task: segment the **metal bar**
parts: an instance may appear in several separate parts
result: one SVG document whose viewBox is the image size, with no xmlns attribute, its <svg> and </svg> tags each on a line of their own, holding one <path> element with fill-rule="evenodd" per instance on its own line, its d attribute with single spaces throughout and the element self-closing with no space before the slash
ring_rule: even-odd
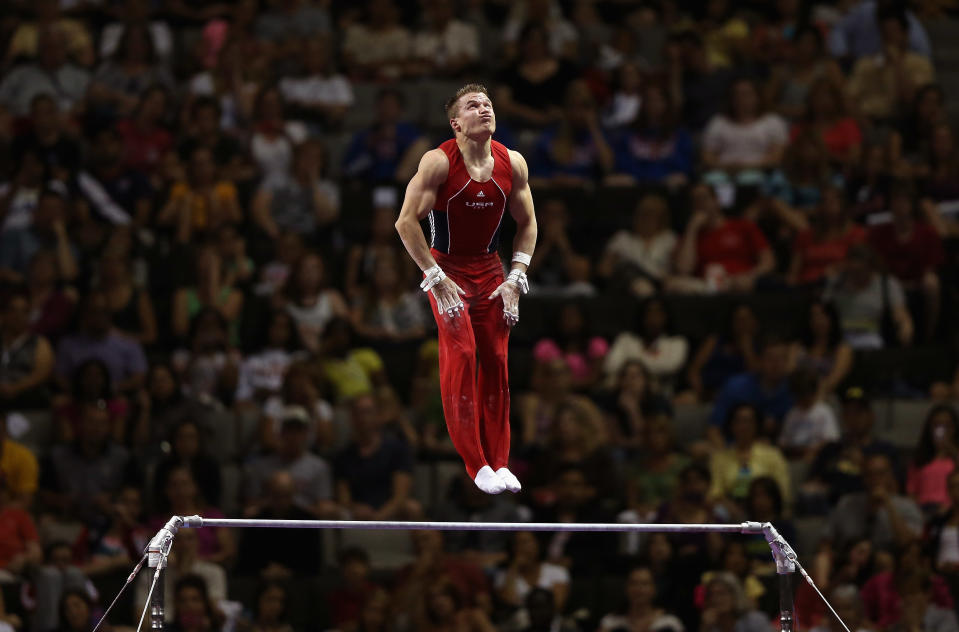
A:
<svg viewBox="0 0 959 632">
<path fill-rule="evenodd" d="M 320 520 L 278 520 L 256 519 L 204 518 L 197 516 L 183 516 L 183 528 L 215 527 L 327 529 L 371 530 L 432 530 L 455 531 L 536 531 L 559 532 L 620 532 L 725 533 L 757 534 L 763 532 L 763 524 L 756 522 L 747 522 L 735 524 L 641 524 L 619 523 L 514 523 L 492 522 L 432 522 Z"/>
</svg>

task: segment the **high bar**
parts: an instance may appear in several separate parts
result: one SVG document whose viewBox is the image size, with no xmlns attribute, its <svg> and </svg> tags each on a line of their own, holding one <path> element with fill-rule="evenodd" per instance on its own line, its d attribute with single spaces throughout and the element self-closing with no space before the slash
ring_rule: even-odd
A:
<svg viewBox="0 0 959 632">
<path fill-rule="evenodd" d="M 580 523 L 545 523 L 467 522 L 317 520 L 240 519 L 224 518 L 205 518 L 195 515 L 181 517 L 183 527 L 192 528 L 213 527 L 236 528 L 338 529 L 353 530 L 431 530 L 454 531 L 531 531 L 554 532 L 638 532 L 763 534 L 764 523 L 750 522 L 730 524 Z"/>
</svg>

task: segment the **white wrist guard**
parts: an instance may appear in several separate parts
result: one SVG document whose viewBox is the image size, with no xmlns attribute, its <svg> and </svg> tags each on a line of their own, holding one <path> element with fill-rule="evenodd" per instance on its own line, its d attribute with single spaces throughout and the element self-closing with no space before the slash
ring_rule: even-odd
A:
<svg viewBox="0 0 959 632">
<path fill-rule="evenodd" d="M 506 279 L 506 281 L 511 283 L 517 286 L 522 294 L 527 294 L 529 290 L 527 275 L 523 272 L 517 269 L 512 269 Z"/>
<path fill-rule="evenodd" d="M 512 262 L 518 262 L 523 264 L 529 267 L 531 260 L 531 255 L 518 251 L 513 254 Z"/>
<path fill-rule="evenodd" d="M 446 276 L 442 269 L 437 264 L 426 270 L 424 272 L 425 277 L 420 284 L 421 289 L 425 292 L 429 292 L 432 288 L 446 278 Z"/>
</svg>

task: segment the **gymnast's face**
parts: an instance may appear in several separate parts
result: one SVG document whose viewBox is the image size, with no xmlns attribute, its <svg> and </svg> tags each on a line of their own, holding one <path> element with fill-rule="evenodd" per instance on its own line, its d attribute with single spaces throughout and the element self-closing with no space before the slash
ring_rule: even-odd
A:
<svg viewBox="0 0 959 632">
<path fill-rule="evenodd" d="M 450 121 L 454 130 L 468 136 L 483 134 L 491 134 L 495 132 L 496 121 L 492 103 L 487 95 L 479 92 L 464 94 L 458 101 L 457 116 Z"/>
</svg>

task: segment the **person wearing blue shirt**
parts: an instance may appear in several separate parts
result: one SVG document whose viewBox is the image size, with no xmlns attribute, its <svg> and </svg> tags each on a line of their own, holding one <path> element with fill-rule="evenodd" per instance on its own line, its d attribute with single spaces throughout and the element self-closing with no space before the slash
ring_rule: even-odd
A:
<svg viewBox="0 0 959 632">
<path fill-rule="evenodd" d="M 794 404 L 788 385 L 789 347 L 783 339 L 770 337 L 763 342 L 760 353 L 759 364 L 756 371 L 742 373 L 732 377 L 724 384 L 716 398 L 713 409 L 708 421 L 707 436 L 711 444 L 722 447 L 726 443 L 722 428 L 731 409 L 740 404 L 750 404 L 756 407 L 763 416 L 761 435 L 772 437 L 778 436 L 778 425 Z"/>
<path fill-rule="evenodd" d="M 376 118 L 368 129 L 358 132 L 353 136 L 343 162 L 344 176 L 376 182 L 408 181 L 415 172 L 419 158 L 428 148 L 428 141 L 414 125 L 401 121 L 403 102 L 402 94 L 393 89 L 385 89 L 378 95 L 376 105 Z"/>
<path fill-rule="evenodd" d="M 882 49 L 878 12 L 895 3 L 888 0 L 864 0 L 855 6 L 834 26 L 829 34 L 828 43 L 829 51 L 834 57 L 855 59 L 880 53 Z M 921 23 L 912 11 L 907 11 L 908 29 L 908 48 L 925 57 L 932 57 L 932 48 L 928 35 Z"/>
</svg>

